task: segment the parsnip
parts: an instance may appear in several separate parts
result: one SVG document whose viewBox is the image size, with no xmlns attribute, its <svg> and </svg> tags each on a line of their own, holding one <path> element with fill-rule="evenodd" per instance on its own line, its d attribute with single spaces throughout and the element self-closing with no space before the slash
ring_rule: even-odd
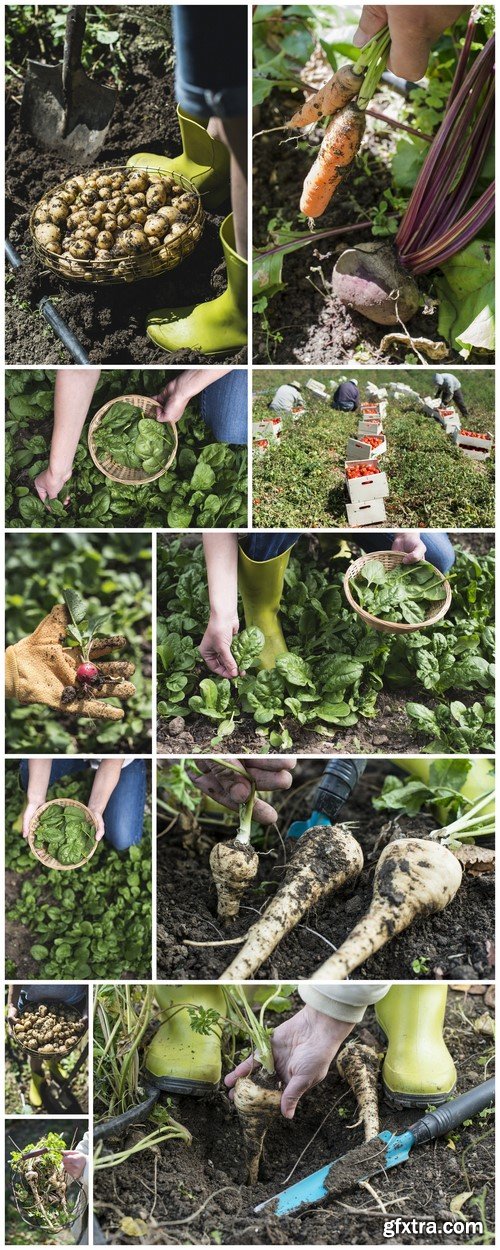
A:
<svg viewBox="0 0 500 1250">
<path fill-rule="evenodd" d="M 343 980 L 367 959 L 394 937 L 411 925 L 415 919 L 443 910 L 453 899 L 461 884 L 462 870 L 456 857 L 441 844 L 424 839 L 398 840 L 389 844 L 380 857 L 375 871 L 372 902 L 368 911 L 351 932 L 337 952 L 324 962 L 313 975 L 312 980 L 328 981 Z"/>
<path fill-rule="evenodd" d="M 218 916 L 224 920 L 233 919 L 239 912 L 241 896 L 258 872 L 259 862 L 258 856 L 249 843 L 235 839 L 229 842 L 217 843 L 212 849 L 210 856 L 210 866 L 217 891 L 218 901 Z"/>
<path fill-rule="evenodd" d="M 380 1066 L 380 1058 L 374 1048 L 353 1039 L 344 1045 L 337 1058 L 337 1068 L 340 1075 L 350 1087 L 356 1098 L 360 1115 L 359 1122 L 363 1123 L 365 1142 L 377 1136 L 380 1130 L 377 1085 Z"/>
<path fill-rule="evenodd" d="M 234 1104 L 240 1119 L 242 1129 L 247 1170 L 246 1183 L 253 1186 L 257 1183 L 265 1136 L 272 1120 L 280 1112 L 281 1092 L 275 1088 L 276 1076 L 262 1072 L 258 1072 L 251 1077 L 238 1078 L 234 1088 Z"/>
<path fill-rule="evenodd" d="M 284 881 L 261 918 L 251 929 L 243 946 L 219 980 L 244 981 L 257 971 L 283 938 L 291 931 L 310 908 L 334 890 L 338 890 L 355 878 L 362 869 L 363 859 L 361 848 L 353 836 L 343 826 L 324 826 L 309 828 L 300 838 L 296 850 L 287 868 Z"/>
</svg>

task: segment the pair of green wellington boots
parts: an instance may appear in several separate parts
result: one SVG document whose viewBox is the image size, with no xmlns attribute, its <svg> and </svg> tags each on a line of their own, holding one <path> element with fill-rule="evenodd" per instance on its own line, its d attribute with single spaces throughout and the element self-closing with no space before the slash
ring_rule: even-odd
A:
<svg viewBox="0 0 500 1250">
<path fill-rule="evenodd" d="M 232 213 L 222 223 L 219 234 L 227 270 L 227 288 L 221 295 L 204 303 L 157 310 L 150 314 L 147 324 L 147 334 L 156 345 L 171 353 L 181 350 L 196 351 L 203 355 L 215 355 L 235 351 L 247 344 L 247 262 L 236 253 Z M 229 154 L 224 144 L 210 136 L 204 126 L 178 106 L 177 111 L 183 147 L 182 155 L 172 159 L 149 153 L 139 153 L 128 159 L 127 166 L 177 173 L 191 180 L 199 192 L 203 207 L 214 209 L 229 196 Z"/>
<path fill-rule="evenodd" d="M 384 1091 L 388 1100 L 396 1105 L 419 1107 L 444 1102 L 452 1094 L 456 1080 L 456 1069 L 442 1036 L 448 987 L 440 985 L 395 985 L 376 1007 L 377 1019 L 387 1038 L 388 1045 L 382 1071 Z M 149 1082 L 171 1093 L 202 1096 L 218 1088 L 221 1077 L 221 1030 L 217 1024 L 205 1034 L 192 1030 L 189 1008 L 195 1006 L 225 1015 L 223 990 L 215 985 L 197 984 L 188 986 L 157 986 L 156 997 L 161 1009 L 169 1012 L 169 1018 L 157 1031 L 147 1053 L 146 1068 Z"/>
</svg>

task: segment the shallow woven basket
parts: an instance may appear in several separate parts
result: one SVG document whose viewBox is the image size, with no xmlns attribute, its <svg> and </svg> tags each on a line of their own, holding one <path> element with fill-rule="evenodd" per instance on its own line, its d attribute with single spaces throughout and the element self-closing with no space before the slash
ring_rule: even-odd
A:
<svg viewBox="0 0 500 1250">
<path fill-rule="evenodd" d="M 65 184 L 59 184 L 46 193 L 32 211 L 29 222 L 30 235 L 35 252 L 45 265 L 66 281 L 89 284 L 113 284 L 130 283 L 155 277 L 176 267 L 193 252 L 202 235 L 205 217 L 199 193 L 194 185 L 185 176 L 176 174 L 176 180 L 183 189 L 195 195 L 197 200 L 196 210 L 191 220 L 186 224 L 185 231 L 170 242 L 163 241 L 147 252 L 128 257 L 115 257 L 108 260 L 78 260 L 70 267 L 67 262 L 48 250 L 36 239 L 34 220 L 37 209 L 61 192 Z M 104 166 L 98 170 L 100 175 L 113 174 L 129 167 L 123 166 Z M 149 172 L 163 173 L 150 167 Z"/>
<path fill-rule="evenodd" d="M 22 1051 L 32 1055 L 40 1056 L 40 1051 L 24 1045 L 18 1035 L 13 1030 L 13 1036 L 16 1043 Z M 42 1059 L 59 1058 L 66 1058 L 72 1051 L 54 1051 L 49 1053 L 44 1053 L 41 1057 Z M 48 998 L 44 1000 L 44 1004 L 55 1009 L 61 1004 L 59 1000 L 52 1000 Z M 86 1037 L 87 1030 L 78 1037 L 78 1045 Z M 75 1014 L 78 1018 L 78 1010 L 75 1006 Z M 20 1012 L 21 1016 L 26 1013 Z"/>
<path fill-rule="evenodd" d="M 404 554 L 390 551 L 368 553 L 361 557 L 350 565 L 345 574 L 343 584 L 344 591 L 349 604 L 368 626 L 381 632 L 388 633 L 403 634 L 426 628 L 439 622 L 447 613 L 451 605 L 452 599 L 451 587 L 441 572 L 435 567 L 436 576 L 442 581 L 445 594 L 444 600 L 434 606 L 430 605 L 428 617 L 423 621 L 415 624 L 394 622 L 390 622 L 374 616 L 361 607 L 351 591 L 350 583 L 369 560 L 376 560 L 382 563 L 387 570 L 404 562 Z"/>
<path fill-rule="evenodd" d="M 71 871 L 81 867 L 90 860 L 97 848 L 98 843 L 95 841 L 88 855 L 76 864 L 64 865 L 60 863 L 43 848 L 37 848 L 34 841 L 39 821 L 40 814 L 52 805 L 64 806 L 74 806 L 85 812 L 89 821 L 94 827 L 97 833 L 97 821 L 88 808 L 83 804 L 75 800 L 69 799 L 55 799 L 40 806 L 30 822 L 28 837 L 28 843 L 32 852 L 37 859 L 48 868 L 60 871 Z"/>
<path fill-rule="evenodd" d="M 126 401 L 141 409 L 144 417 L 155 419 L 157 410 L 161 407 L 159 402 L 149 397 L 134 395 L 125 395 L 116 397 L 108 402 L 95 414 L 90 423 L 88 434 L 88 446 L 93 461 L 99 471 L 111 480 L 126 485 L 138 486 L 150 483 L 163 476 L 171 466 L 176 457 L 178 449 L 178 441 L 177 428 L 175 424 L 165 423 L 165 427 L 170 431 L 173 444 L 172 452 L 162 469 L 151 475 L 145 475 L 141 469 L 124 467 L 115 461 L 109 452 L 103 461 L 98 458 L 95 448 L 94 434 L 101 421 L 111 407 L 116 403 Z"/>
</svg>

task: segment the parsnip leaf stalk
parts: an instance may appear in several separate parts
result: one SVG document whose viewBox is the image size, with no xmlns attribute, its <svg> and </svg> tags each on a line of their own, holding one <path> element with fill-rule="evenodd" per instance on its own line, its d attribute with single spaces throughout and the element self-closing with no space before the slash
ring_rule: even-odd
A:
<svg viewBox="0 0 500 1250">
<path fill-rule="evenodd" d="M 250 842 L 252 817 L 255 795 L 255 784 L 251 783 L 250 796 L 246 803 L 239 805 L 239 829 L 233 841 L 216 843 L 210 853 L 210 866 L 217 892 L 219 918 L 225 921 L 233 920 L 239 913 L 241 897 L 258 872 L 259 859 Z M 226 767 L 232 766 L 226 762 Z"/>
<path fill-rule="evenodd" d="M 287 868 L 284 882 L 257 923 L 251 928 L 244 944 L 220 979 L 234 981 L 246 980 L 258 970 L 280 942 L 297 924 L 309 909 L 335 890 L 339 890 L 359 875 L 363 862 L 362 850 L 356 840 L 344 826 L 316 826 L 304 832 L 298 842 L 297 848 Z"/>
<path fill-rule="evenodd" d="M 442 910 L 452 901 L 461 884 L 462 870 L 458 861 L 447 848 L 433 841 L 417 838 L 395 841 L 387 846 L 380 857 L 375 871 L 372 902 L 368 911 L 351 932 L 340 948 L 313 975 L 313 980 L 343 980 L 390 940 L 410 926 L 415 920 Z"/>
<path fill-rule="evenodd" d="M 345 1044 L 337 1058 L 337 1071 L 350 1087 L 356 1098 L 360 1116 L 358 1123 L 363 1123 L 365 1141 L 369 1141 L 378 1135 L 380 1130 L 377 1086 L 380 1067 L 380 1057 L 374 1048 L 353 1039 Z"/>
</svg>

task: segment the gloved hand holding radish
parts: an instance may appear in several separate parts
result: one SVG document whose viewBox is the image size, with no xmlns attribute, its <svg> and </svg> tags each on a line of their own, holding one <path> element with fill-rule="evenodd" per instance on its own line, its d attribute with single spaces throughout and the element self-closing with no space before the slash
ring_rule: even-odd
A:
<svg viewBox="0 0 500 1250">
<path fill-rule="evenodd" d="M 123 709 L 105 702 L 107 698 L 130 699 L 135 693 L 135 687 L 129 680 L 136 668 L 131 662 L 113 660 L 100 664 L 100 659 L 125 648 L 126 640 L 122 635 L 101 636 L 101 627 L 108 613 L 92 616 L 81 597 L 69 587 L 64 593 L 65 604 L 56 604 L 31 635 L 8 647 L 5 655 L 6 696 L 23 705 L 44 704 L 58 711 L 81 715 L 97 720 L 121 720 L 124 716 Z"/>
</svg>

